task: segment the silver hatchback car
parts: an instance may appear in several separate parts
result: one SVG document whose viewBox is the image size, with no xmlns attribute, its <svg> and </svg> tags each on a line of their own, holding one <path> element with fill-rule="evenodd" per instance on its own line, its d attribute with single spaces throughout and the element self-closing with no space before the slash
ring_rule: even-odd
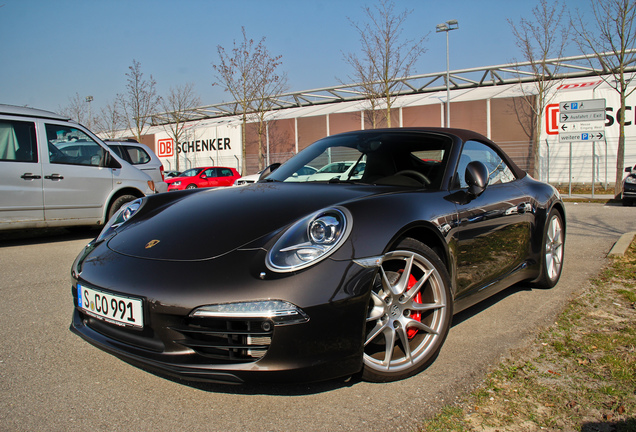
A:
<svg viewBox="0 0 636 432">
<path fill-rule="evenodd" d="M 149 147 L 134 140 L 118 141 L 105 140 L 106 144 L 119 156 L 138 169 L 147 174 L 153 179 L 157 192 L 166 192 L 168 187 L 164 180 L 164 168 L 161 162 L 154 152 Z"/>
</svg>

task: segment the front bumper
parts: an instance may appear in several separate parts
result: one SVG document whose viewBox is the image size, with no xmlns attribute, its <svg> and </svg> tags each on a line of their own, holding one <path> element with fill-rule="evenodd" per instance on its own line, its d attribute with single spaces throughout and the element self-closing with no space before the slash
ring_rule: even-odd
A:
<svg viewBox="0 0 636 432">
<path fill-rule="evenodd" d="M 623 185 L 622 197 L 623 199 L 627 198 L 628 199 L 636 199 L 636 184 L 624 182 Z"/>
<path fill-rule="evenodd" d="M 103 245 L 78 257 L 73 269 L 73 295 L 75 307 L 70 330 L 92 344 L 130 363 L 153 371 L 188 380 L 234 383 L 253 382 L 305 382 L 325 380 L 358 373 L 362 366 L 364 332 L 369 293 L 376 269 L 362 268 L 350 261 L 335 261 L 328 259 L 300 273 L 281 275 L 259 268 L 260 264 L 264 267 L 264 250 L 238 251 L 213 260 L 190 262 L 176 262 L 139 259 L 115 253 Z M 114 325 L 87 314 L 77 306 L 77 283 L 99 290 L 142 298 L 144 305 L 144 329 L 138 329 Z M 251 301 L 263 299 L 280 299 L 294 304 L 307 315 L 309 321 L 285 325 L 274 325 L 261 317 L 193 317 L 190 312 L 202 305 Z"/>
</svg>

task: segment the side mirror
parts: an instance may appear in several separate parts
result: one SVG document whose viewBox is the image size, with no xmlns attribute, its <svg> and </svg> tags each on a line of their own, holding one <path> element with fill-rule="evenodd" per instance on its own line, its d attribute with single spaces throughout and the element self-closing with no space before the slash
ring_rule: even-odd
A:
<svg viewBox="0 0 636 432">
<path fill-rule="evenodd" d="M 201 174 L 200 177 L 202 179 L 207 179 L 207 175 L 203 174 Z"/>
<path fill-rule="evenodd" d="M 630 166 L 628 167 L 626 167 L 624 171 L 628 173 L 631 173 L 632 171 L 632 167 Z"/>
<path fill-rule="evenodd" d="M 467 165 L 465 173 L 465 180 L 468 186 L 468 193 L 476 197 L 482 194 L 488 185 L 489 179 L 489 173 L 487 167 L 482 162 L 474 161 Z"/>
</svg>

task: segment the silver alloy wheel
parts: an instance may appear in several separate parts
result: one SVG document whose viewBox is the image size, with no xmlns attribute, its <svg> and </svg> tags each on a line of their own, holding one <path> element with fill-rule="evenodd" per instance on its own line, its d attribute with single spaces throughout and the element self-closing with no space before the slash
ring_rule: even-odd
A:
<svg viewBox="0 0 636 432">
<path fill-rule="evenodd" d="M 559 277 L 563 263 L 563 248 L 564 244 L 563 239 L 563 230 L 560 218 L 555 213 L 551 218 L 547 228 L 545 246 L 545 256 L 546 274 L 550 280 L 555 280 Z"/>
<path fill-rule="evenodd" d="M 384 255 L 377 281 L 371 294 L 371 301 L 367 319 L 367 333 L 364 351 L 364 366 L 380 373 L 400 372 L 410 369 L 415 370 L 434 355 L 441 346 L 446 335 L 450 321 L 448 315 L 451 309 L 447 307 L 449 300 L 443 278 L 430 260 L 419 254 L 409 251 L 397 250 Z"/>
</svg>

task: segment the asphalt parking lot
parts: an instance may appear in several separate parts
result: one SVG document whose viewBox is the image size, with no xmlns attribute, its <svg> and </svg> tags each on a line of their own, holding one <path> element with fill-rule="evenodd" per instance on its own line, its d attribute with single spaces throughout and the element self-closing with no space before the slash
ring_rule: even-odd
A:
<svg viewBox="0 0 636 432">
<path fill-rule="evenodd" d="M 513 350 L 528 346 L 539 329 L 550 324 L 563 305 L 600 269 L 610 249 L 623 233 L 636 230 L 636 208 L 617 205 L 567 203 L 566 261 L 561 282 L 552 290 L 534 290 L 522 285 L 514 286 L 494 298 L 455 317 L 453 327 L 437 361 L 417 376 L 395 383 L 373 384 L 351 380 L 308 385 L 260 386 L 189 385 L 157 376 L 129 365 L 91 346 L 69 332 L 72 304 L 69 272 L 72 261 L 91 237 L 91 233 L 69 233 L 63 230 L 19 236 L 0 235 L 0 376 L 0 430 L 15 431 L 107 430 L 164 431 L 184 430 L 197 431 L 271 431 L 294 430 L 332 431 L 349 430 L 414 430 L 420 421 L 463 392 L 478 386 L 486 371 Z"/>
</svg>

